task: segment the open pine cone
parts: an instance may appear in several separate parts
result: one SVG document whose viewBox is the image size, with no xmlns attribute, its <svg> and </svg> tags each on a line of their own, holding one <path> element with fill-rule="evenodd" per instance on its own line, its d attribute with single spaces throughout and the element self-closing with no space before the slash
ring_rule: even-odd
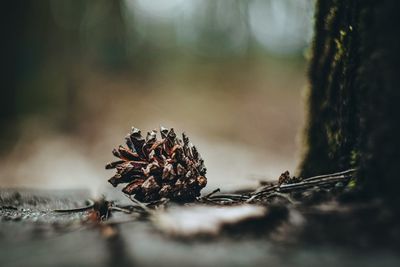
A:
<svg viewBox="0 0 400 267">
<path fill-rule="evenodd" d="M 206 186 L 207 180 L 205 177 L 206 171 L 203 160 L 200 156 L 195 146 L 189 143 L 189 139 L 183 132 L 181 140 L 177 138 L 173 128 L 169 129 L 162 127 L 160 128 L 161 140 L 157 140 L 157 131 L 155 130 L 148 132 L 146 138 L 143 138 L 139 129 L 132 127 L 132 132 L 125 137 L 126 141 L 127 147 L 121 146 L 111 152 L 120 160 L 106 164 L 106 169 L 111 169 L 116 168 L 117 172 L 113 177 L 108 180 L 114 187 L 121 183 L 128 183 L 122 190 L 125 194 L 132 195 L 139 201 L 148 202 L 166 198 L 177 201 L 193 201 L 200 193 L 201 189 Z"/>
</svg>

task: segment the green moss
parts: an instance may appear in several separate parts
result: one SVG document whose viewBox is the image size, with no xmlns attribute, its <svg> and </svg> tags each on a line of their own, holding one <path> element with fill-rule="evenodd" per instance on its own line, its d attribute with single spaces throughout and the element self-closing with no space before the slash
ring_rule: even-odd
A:
<svg viewBox="0 0 400 267">
<path fill-rule="evenodd" d="M 353 149 L 350 154 L 350 165 L 353 167 L 357 167 L 359 160 L 360 156 L 360 152 L 357 150 Z"/>
<path fill-rule="evenodd" d="M 306 176 L 348 168 L 349 164 L 350 152 L 353 148 L 349 141 L 353 140 L 352 135 L 353 130 L 348 128 L 348 120 L 344 111 L 342 100 L 348 92 L 346 83 L 349 77 L 348 72 L 349 67 L 348 56 L 351 51 L 353 32 L 348 25 L 346 20 L 349 16 L 350 9 L 345 2 L 337 1 L 320 1 L 318 7 L 324 10 L 318 10 L 316 22 L 316 35 L 314 41 L 309 73 L 311 85 L 309 100 L 309 112 L 308 125 L 306 135 L 306 141 L 307 147 L 303 162 L 300 175 Z"/>
<path fill-rule="evenodd" d="M 396 34 L 400 26 L 400 17 L 398 13 L 400 2 L 391 0 L 374 1 L 370 0 L 363 1 L 355 0 L 342 1 L 336 0 L 318 0 L 314 36 L 309 70 L 310 90 L 308 98 L 308 122 L 305 139 L 307 145 L 300 171 L 302 177 L 357 167 L 357 179 L 350 183 L 350 187 L 360 187 L 367 195 L 377 194 L 385 197 L 400 198 L 397 189 L 400 185 L 398 174 L 398 164 L 400 160 L 400 115 L 400 90 L 398 89 L 400 81 L 400 54 L 398 50 L 400 46 L 400 35 Z"/>
<path fill-rule="evenodd" d="M 351 179 L 347 185 L 347 188 L 351 189 L 355 189 L 357 187 L 357 183 L 356 179 Z"/>
</svg>

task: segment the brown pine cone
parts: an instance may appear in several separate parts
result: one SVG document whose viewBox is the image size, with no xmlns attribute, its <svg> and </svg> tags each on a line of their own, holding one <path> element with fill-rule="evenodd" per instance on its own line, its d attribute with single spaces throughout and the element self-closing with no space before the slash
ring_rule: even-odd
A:
<svg viewBox="0 0 400 267">
<path fill-rule="evenodd" d="M 177 201 L 193 201 L 196 197 L 200 196 L 201 189 L 206 186 L 207 180 L 205 176 L 206 172 L 203 159 L 200 156 L 195 146 L 189 143 L 189 139 L 183 132 L 181 140 L 177 138 L 173 128 L 169 129 L 162 127 L 160 128 L 161 140 L 157 140 L 157 131 L 155 130 L 148 132 L 146 138 L 143 138 L 139 129 L 132 127 L 131 133 L 125 137 L 127 146 L 128 147 L 120 146 L 112 151 L 113 155 L 120 159 L 120 160 L 107 164 L 105 169 L 112 169 L 116 168 L 117 172 L 113 177 L 108 180 L 114 187 L 121 183 L 128 183 L 122 190 L 123 193 L 134 196 L 138 201 L 148 202 L 166 198 Z"/>
</svg>

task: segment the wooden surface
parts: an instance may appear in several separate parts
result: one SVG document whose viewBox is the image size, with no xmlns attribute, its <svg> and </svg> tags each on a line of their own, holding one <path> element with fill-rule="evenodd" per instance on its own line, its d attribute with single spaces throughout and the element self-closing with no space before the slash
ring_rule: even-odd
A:
<svg viewBox="0 0 400 267">
<path fill-rule="evenodd" d="M 45 191 L 0 189 L 0 266 L 161 266 L 349 266 L 400 266 L 400 258 L 396 253 L 388 251 L 369 251 L 361 249 L 351 249 L 337 246 L 287 245 L 276 243 L 261 235 L 240 236 L 238 232 L 218 237 L 189 240 L 179 240 L 170 238 L 158 232 L 149 221 L 142 220 L 123 223 L 116 226 L 117 234 L 111 238 L 104 237 L 99 228 L 83 223 L 87 217 L 88 211 L 59 213 L 53 209 L 67 209 L 85 206 L 89 193 L 84 191 L 62 191 L 51 192 Z"/>
</svg>

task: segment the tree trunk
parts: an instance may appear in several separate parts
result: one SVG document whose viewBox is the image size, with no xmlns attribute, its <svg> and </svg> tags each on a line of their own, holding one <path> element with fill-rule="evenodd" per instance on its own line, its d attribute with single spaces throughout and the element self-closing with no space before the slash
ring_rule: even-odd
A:
<svg viewBox="0 0 400 267">
<path fill-rule="evenodd" d="M 367 195 L 376 195 L 399 198 L 396 194 L 400 185 L 397 168 L 400 162 L 400 51 L 400 1 L 392 0 L 373 1 L 355 0 L 340 1 L 336 0 L 321 0 L 317 2 L 315 21 L 315 33 L 309 70 L 310 89 L 308 98 L 309 112 L 305 138 L 307 145 L 300 171 L 302 176 L 308 176 L 345 169 L 353 167 L 357 168 L 357 185 Z"/>
</svg>

